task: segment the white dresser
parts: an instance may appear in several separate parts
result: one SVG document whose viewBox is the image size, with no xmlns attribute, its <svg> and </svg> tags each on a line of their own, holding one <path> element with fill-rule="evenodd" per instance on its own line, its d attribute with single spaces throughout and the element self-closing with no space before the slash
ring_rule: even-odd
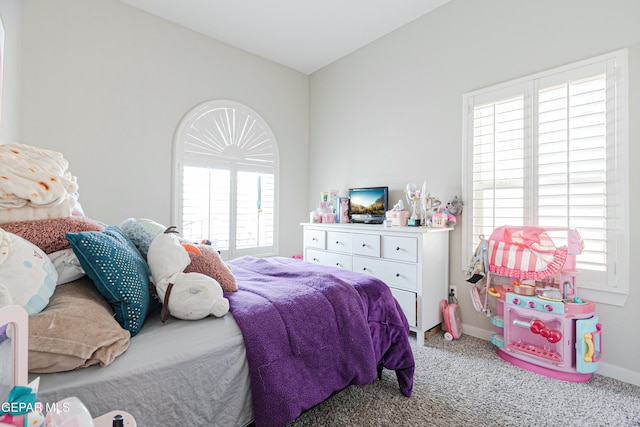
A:
<svg viewBox="0 0 640 427">
<path fill-rule="evenodd" d="M 447 297 L 449 264 L 449 228 L 393 227 L 385 229 L 382 225 L 364 224 L 321 224 L 303 223 L 304 231 L 304 261 L 337 267 L 365 273 L 377 277 L 386 283 L 404 311 L 412 331 L 416 332 L 418 344 L 424 345 L 424 333 L 442 322 L 440 302 Z"/>
</svg>

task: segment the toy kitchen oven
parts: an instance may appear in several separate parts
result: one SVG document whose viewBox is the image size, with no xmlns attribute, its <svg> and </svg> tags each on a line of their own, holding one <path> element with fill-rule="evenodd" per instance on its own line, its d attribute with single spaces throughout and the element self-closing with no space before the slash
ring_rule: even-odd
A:
<svg viewBox="0 0 640 427">
<path fill-rule="evenodd" d="M 578 231 L 574 229 L 562 229 L 567 232 L 566 246 L 556 247 L 547 232 L 551 230 L 535 227 L 500 227 L 493 232 L 486 245 L 485 264 L 487 268 L 486 293 L 496 299 L 496 313 L 490 319 L 497 329 L 491 340 L 497 347 L 497 354 L 503 359 L 519 367 L 550 377 L 567 381 L 580 382 L 588 381 L 597 369 L 602 356 L 602 327 L 595 313 L 595 302 L 580 299 L 577 294 L 577 283 L 576 256 L 582 252 L 584 245 Z M 492 275 L 508 277 L 510 282 L 500 285 L 491 285 Z"/>
</svg>

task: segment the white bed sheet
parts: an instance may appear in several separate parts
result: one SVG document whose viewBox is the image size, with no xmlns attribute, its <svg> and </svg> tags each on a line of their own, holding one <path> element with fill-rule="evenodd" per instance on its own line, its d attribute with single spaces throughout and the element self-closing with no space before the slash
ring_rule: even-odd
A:
<svg viewBox="0 0 640 427">
<path fill-rule="evenodd" d="M 245 426 L 251 423 L 253 416 L 249 375 L 244 342 L 238 326 L 230 313 L 221 318 L 210 318 L 194 321 L 188 321 L 171 318 L 163 325 L 159 320 L 159 314 L 155 313 L 147 320 L 139 333 L 131 339 L 129 348 L 110 365 L 104 368 L 96 366 L 68 372 L 51 374 L 30 374 L 30 380 L 40 375 L 40 389 L 37 399 L 44 404 L 51 404 L 67 397 L 75 396 L 82 400 L 94 417 L 115 409 L 125 410 L 134 416 L 139 427 L 156 427 L 164 425 L 199 426 Z"/>
</svg>

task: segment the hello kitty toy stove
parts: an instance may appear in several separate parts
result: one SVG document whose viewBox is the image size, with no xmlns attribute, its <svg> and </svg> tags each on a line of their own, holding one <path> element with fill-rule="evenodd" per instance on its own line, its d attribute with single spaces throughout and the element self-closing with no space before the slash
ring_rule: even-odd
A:
<svg viewBox="0 0 640 427">
<path fill-rule="evenodd" d="M 561 229 L 567 232 L 567 246 L 556 247 L 544 228 L 534 227 L 505 227 L 497 228 L 488 240 L 486 247 L 487 273 L 486 282 L 488 295 L 496 298 L 496 314 L 490 317 L 497 330 L 491 340 L 497 347 L 497 354 L 503 359 L 522 368 L 547 376 L 568 381 L 581 382 L 588 381 L 596 370 L 602 357 L 602 326 L 595 314 L 595 302 L 580 299 L 577 294 L 577 284 L 576 255 L 580 254 L 584 247 L 580 234 L 574 229 Z M 492 276 L 509 277 L 509 284 L 490 286 Z"/>
</svg>

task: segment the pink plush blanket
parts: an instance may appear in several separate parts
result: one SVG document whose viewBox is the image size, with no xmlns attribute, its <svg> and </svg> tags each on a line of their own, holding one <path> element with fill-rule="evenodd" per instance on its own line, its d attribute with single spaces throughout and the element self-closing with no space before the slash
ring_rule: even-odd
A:
<svg viewBox="0 0 640 427">
<path fill-rule="evenodd" d="M 238 292 L 224 294 L 230 301 L 230 309 L 242 332 L 246 346 L 251 382 L 255 423 L 257 427 L 286 425 L 306 410 L 328 398 L 331 394 L 352 384 L 365 385 L 375 380 L 378 368 L 395 369 L 401 393 L 410 397 L 413 384 L 414 360 L 408 337 L 409 328 L 406 318 L 385 284 L 379 280 L 367 275 L 329 267 L 323 267 L 288 258 L 262 258 L 244 257 L 230 262 L 238 283 Z"/>
</svg>

